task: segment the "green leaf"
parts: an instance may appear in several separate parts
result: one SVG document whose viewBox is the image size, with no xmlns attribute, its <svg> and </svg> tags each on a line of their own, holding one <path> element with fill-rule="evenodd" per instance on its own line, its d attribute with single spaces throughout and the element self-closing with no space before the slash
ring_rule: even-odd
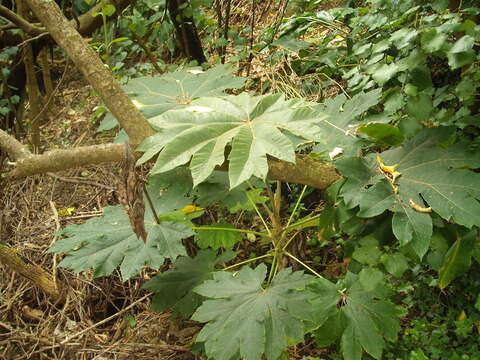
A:
<svg viewBox="0 0 480 360">
<path fill-rule="evenodd" d="M 213 171 L 216 166 L 224 162 L 225 147 L 231 143 L 229 159 L 229 177 L 231 189 L 254 176 L 265 179 L 268 171 L 267 154 L 288 162 L 295 162 L 295 146 L 286 133 L 311 141 L 318 131 L 315 123 L 325 115 L 313 109 L 310 104 L 296 99 L 287 100 L 281 95 L 251 96 L 243 92 L 240 96 L 231 96 L 220 98 L 204 98 L 192 102 L 190 107 L 180 110 L 172 110 L 150 120 L 153 126 L 167 135 L 170 139 L 160 138 L 158 148 L 162 148 L 152 173 L 162 173 L 189 162 L 195 186 L 205 180 Z"/>
<path fill-rule="evenodd" d="M 390 64 L 380 63 L 371 66 L 367 71 L 367 73 L 371 74 L 373 78 L 378 85 L 382 86 L 388 81 L 394 77 L 401 69 L 398 65 L 394 63 Z"/>
<path fill-rule="evenodd" d="M 447 221 L 452 221 L 469 228 L 480 225 L 480 187 L 480 175 L 467 169 L 479 167 L 480 157 L 477 150 L 472 152 L 462 143 L 447 146 L 439 144 L 447 144 L 452 131 L 446 128 L 440 129 L 425 129 L 414 138 L 400 147 L 380 153 L 383 163 L 388 166 L 396 165 L 395 170 L 398 174 L 393 185 L 391 177 L 379 170 L 380 165 L 367 157 L 363 159 L 355 158 L 342 159 L 336 162 L 336 167 L 347 179 L 341 190 L 341 194 L 349 208 L 360 206 L 359 216 L 375 216 L 387 209 L 393 212 L 392 225 L 393 231 L 402 246 L 410 243 L 419 257 L 423 257 L 428 249 L 432 233 L 432 223 L 428 207 Z M 383 178 L 378 178 L 377 174 L 382 174 Z"/>
<path fill-rule="evenodd" d="M 449 52 L 447 55 L 448 59 L 448 63 L 451 69 L 454 70 L 473 63 L 476 59 L 477 56 L 475 51 L 473 50 L 469 50 L 471 51 L 461 52 L 454 52 L 456 53 Z"/>
<path fill-rule="evenodd" d="M 275 277 L 271 285 L 267 288 L 262 288 L 266 275 L 266 266 L 262 264 L 255 269 L 246 267 L 236 273 L 220 272 L 214 273 L 214 279 L 206 281 L 194 289 L 199 295 L 214 299 L 204 301 L 202 305 L 193 315 L 191 319 L 202 322 L 208 322 L 198 335 L 197 341 L 205 343 L 205 349 L 208 357 L 218 360 L 229 360 L 233 358 L 240 358 L 248 360 L 260 360 L 263 354 L 270 360 L 278 359 L 287 346 L 303 340 L 304 330 L 302 319 L 310 318 L 305 312 L 310 294 L 303 290 L 311 278 L 300 272 L 293 272 L 289 269 L 280 271 Z"/>
<path fill-rule="evenodd" d="M 197 201 L 200 206 L 205 207 L 214 204 L 220 204 L 228 207 L 230 211 L 235 212 L 237 208 L 243 206 L 247 207 L 250 203 L 247 197 L 247 185 L 241 185 L 231 190 L 230 189 L 228 176 L 227 172 L 215 171 L 205 181 L 197 186 L 194 190 L 194 194 L 197 198 Z M 188 169 L 185 170 L 189 173 Z"/>
<path fill-rule="evenodd" d="M 185 107 L 189 106 L 193 100 L 202 97 L 224 95 L 224 90 L 243 87 L 244 79 L 231 75 L 232 68 L 226 65 L 219 65 L 204 72 L 194 68 L 181 69 L 174 72 L 152 77 L 153 76 L 140 77 L 131 79 L 124 89 L 135 104 L 147 119 L 159 115 L 168 110 Z M 105 119 L 106 124 L 101 124 L 102 128 L 112 128 L 119 122 Z M 148 143 L 140 147 L 139 151 L 144 151 L 149 148 Z M 143 162 L 149 159 L 142 159 Z"/>
<path fill-rule="evenodd" d="M 361 142 L 353 133 L 350 125 L 370 108 L 379 102 L 381 94 L 381 89 L 377 89 L 366 93 L 362 92 L 349 99 L 343 94 L 328 100 L 322 105 L 316 106 L 319 110 L 327 114 L 328 117 L 319 122 L 320 131 L 319 136 L 316 140 L 319 143 L 313 148 L 313 152 L 319 153 L 324 152 L 329 153 L 335 148 L 341 148 L 346 156 L 356 155 L 359 154 Z"/>
<path fill-rule="evenodd" d="M 108 4 L 109 5 L 105 5 L 102 9 L 102 11 L 101 11 L 104 16 L 111 16 L 115 13 L 116 9 L 114 5 Z"/>
<path fill-rule="evenodd" d="M 471 231 L 463 236 L 457 234 L 457 238 L 453 245 L 450 248 L 445 256 L 444 264 L 439 271 L 439 285 L 440 289 L 444 289 L 457 277 L 463 274 L 470 268 L 472 255 L 476 239 L 477 231 Z"/>
<path fill-rule="evenodd" d="M 191 176 L 187 169 L 181 168 L 159 175 L 149 175 L 149 181 L 146 188 L 157 214 L 163 214 L 184 208 L 185 206 L 193 203 L 194 199 L 190 193 L 193 186 Z M 149 207 L 146 201 L 146 207 Z"/>
<path fill-rule="evenodd" d="M 475 38 L 471 36 L 467 35 L 464 35 L 464 36 L 458 39 L 453 45 L 449 51 L 449 53 L 453 54 L 454 53 L 462 53 L 467 52 L 471 50 L 475 42 Z"/>
<path fill-rule="evenodd" d="M 433 104 L 431 95 L 425 93 L 421 93 L 414 97 L 409 97 L 407 104 L 407 113 L 419 121 L 417 122 L 424 122 L 428 121 L 433 110 Z"/>
<path fill-rule="evenodd" d="M 355 249 L 352 255 L 353 259 L 363 264 L 374 265 L 378 264 L 380 257 L 382 253 L 379 249 L 379 245 L 377 240 L 371 236 L 367 236 L 360 240 L 359 245 Z"/>
<path fill-rule="evenodd" d="M 382 214 L 385 210 L 390 209 L 394 206 L 395 202 L 395 198 L 392 192 L 392 188 L 390 184 L 386 181 L 382 181 L 377 183 L 365 191 L 362 197 L 360 205 L 360 210 L 357 214 L 357 216 L 367 218 L 376 216 Z"/>
<path fill-rule="evenodd" d="M 372 138 L 376 141 L 382 144 L 395 146 L 400 144 L 404 141 L 404 137 L 400 130 L 395 126 L 390 124 L 382 123 L 370 123 L 363 125 L 359 125 L 358 132 L 365 134 Z"/>
<path fill-rule="evenodd" d="M 340 191 L 340 194 L 343 198 L 345 203 L 348 208 L 353 208 L 359 205 L 370 185 L 373 185 L 382 179 L 381 175 L 376 168 L 376 163 L 373 157 L 366 157 L 362 158 L 354 157 L 346 157 L 340 159 L 335 162 L 335 167 L 346 179 Z"/>
<path fill-rule="evenodd" d="M 387 271 L 392 275 L 398 278 L 402 276 L 405 271 L 409 269 L 409 267 L 406 257 L 401 253 L 397 252 L 392 254 L 386 254 L 382 255 L 381 260 Z"/>
<path fill-rule="evenodd" d="M 227 223 L 218 223 L 213 225 L 207 225 L 196 229 L 197 233 L 195 239 L 200 248 L 204 249 L 210 247 L 215 250 L 218 250 L 219 248 L 232 249 L 234 245 L 242 239 L 241 233 L 237 232 L 229 231 L 226 229 L 235 229 L 234 225 Z M 226 230 L 219 230 L 224 229 Z"/>
<path fill-rule="evenodd" d="M 370 267 L 366 267 L 361 270 L 359 274 L 359 278 L 360 282 L 365 290 L 368 291 L 372 291 L 376 289 L 378 285 L 379 285 L 383 282 L 384 278 L 383 272 L 379 270 L 380 269 Z"/>
<path fill-rule="evenodd" d="M 197 69 L 184 69 L 154 77 L 141 77 L 130 80 L 125 89 L 129 96 L 138 104 L 141 111 L 145 117 L 150 118 L 159 115 L 165 111 L 181 107 L 189 106 L 193 100 L 202 97 L 218 96 L 223 95 L 225 89 L 240 88 L 244 83 L 244 79 L 237 77 L 231 75 L 232 68 L 226 65 L 220 65 L 210 69 L 205 72 Z"/>
<path fill-rule="evenodd" d="M 229 207 L 229 211 L 232 213 L 236 213 L 243 210 L 246 211 L 253 211 L 254 209 L 252 202 L 255 204 L 263 204 L 269 200 L 269 198 L 265 196 L 261 195 L 264 189 L 252 189 L 245 192 L 246 198 L 243 202 L 238 202 L 233 206 Z"/>
<path fill-rule="evenodd" d="M 437 32 L 437 28 L 431 28 L 421 34 L 421 43 L 422 49 L 427 53 L 432 53 L 438 51 L 442 49 L 447 40 L 447 35 L 442 32 Z"/>
<path fill-rule="evenodd" d="M 318 347 L 325 347 L 329 346 L 338 340 L 341 336 L 344 330 L 342 315 L 339 311 L 337 314 L 328 318 L 323 325 L 314 331 L 315 342 Z"/>
<path fill-rule="evenodd" d="M 408 46 L 414 42 L 417 36 L 417 30 L 411 28 L 405 27 L 404 27 L 399 30 L 393 33 L 390 37 L 390 39 L 397 48 L 398 49 L 402 49 Z"/>
<path fill-rule="evenodd" d="M 162 312 L 171 309 L 177 314 L 187 317 L 193 314 L 193 313 L 203 301 L 203 297 L 195 293 L 193 289 L 207 280 L 213 279 L 214 266 L 220 262 L 225 262 L 230 260 L 234 257 L 234 253 L 228 252 L 217 257 L 215 252 L 211 250 L 202 250 L 193 258 L 180 256 L 174 263 L 171 269 L 163 273 L 157 275 L 145 283 L 142 287 L 155 293 L 151 306 L 154 311 Z"/>
<path fill-rule="evenodd" d="M 158 225 L 148 209 L 145 215 L 145 227 L 148 233 L 146 242 L 138 238 L 132 229 L 127 215 L 121 206 L 105 207 L 103 216 L 91 219 L 80 225 L 69 225 L 58 233 L 69 237 L 58 241 L 49 249 L 49 252 L 60 253 L 66 252 L 67 256 L 60 262 L 60 266 L 70 268 L 77 272 L 93 269 L 93 276 L 97 277 L 109 275 L 120 265 L 122 277 L 125 281 L 138 274 L 145 265 L 157 270 L 167 258 L 174 260 L 178 256 L 187 254 L 180 240 L 194 234 L 186 224 L 165 221 Z"/>
<path fill-rule="evenodd" d="M 380 359 L 385 343 L 384 338 L 391 341 L 395 340 L 400 327 L 398 319 L 401 314 L 392 303 L 385 301 L 379 292 L 371 292 L 364 289 L 357 275 L 348 272 L 346 280 L 341 280 L 334 284 L 324 279 L 318 279 L 308 287 L 317 296 L 312 299 L 312 304 L 316 312 L 316 319 L 320 319 L 322 325 L 328 323 L 328 318 L 341 316 L 344 330 L 341 336 L 341 347 L 343 356 L 347 360 L 361 360 L 363 350 L 376 359 Z"/>
<path fill-rule="evenodd" d="M 381 154 L 383 161 L 388 165 L 398 164 L 396 170 L 402 174 L 398 179 L 398 187 L 401 200 L 408 203 L 408 198 L 421 205 L 422 201 L 418 197 L 419 193 L 430 207 L 443 218 L 448 221 L 453 220 L 458 224 L 468 227 L 480 226 L 480 205 L 478 201 L 480 197 L 480 174 L 469 171 L 468 168 L 475 168 L 479 166 L 480 158 L 478 150 L 474 151 L 469 150 L 464 144 L 460 143 L 445 147 L 438 145 L 446 142 L 452 133 L 450 129 L 426 129 L 413 139 L 401 147 L 387 151 Z"/>
<path fill-rule="evenodd" d="M 297 38 L 280 38 L 280 39 L 273 42 L 272 45 L 284 48 L 291 51 L 296 52 L 309 48 L 312 45 L 308 42 L 304 41 Z"/>
</svg>

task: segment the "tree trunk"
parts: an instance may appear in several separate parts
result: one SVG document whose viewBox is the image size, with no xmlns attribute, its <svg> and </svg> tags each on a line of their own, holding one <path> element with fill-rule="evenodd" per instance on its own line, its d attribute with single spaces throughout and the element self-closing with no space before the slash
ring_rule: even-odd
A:
<svg viewBox="0 0 480 360">
<path fill-rule="evenodd" d="M 190 59 L 195 60 L 200 64 L 207 62 L 206 58 L 204 54 L 200 39 L 197 32 L 193 18 L 185 16 L 182 10 L 187 3 L 188 5 L 188 0 L 167 0 L 167 5 L 170 17 L 175 28 L 176 32 L 177 40 L 185 56 Z"/>
</svg>

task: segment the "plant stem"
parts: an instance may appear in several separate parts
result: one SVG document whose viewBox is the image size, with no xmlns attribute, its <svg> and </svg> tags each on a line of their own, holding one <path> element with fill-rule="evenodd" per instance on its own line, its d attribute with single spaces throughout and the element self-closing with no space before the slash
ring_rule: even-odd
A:
<svg viewBox="0 0 480 360">
<path fill-rule="evenodd" d="M 309 222 L 313 220 L 317 219 L 322 215 L 320 214 L 319 214 L 312 217 L 305 219 L 302 220 L 298 222 L 285 227 L 283 231 L 286 232 L 297 227 L 301 225 Z"/>
<path fill-rule="evenodd" d="M 235 267 L 249 263 L 263 258 L 274 256 L 272 253 L 266 253 L 268 254 L 264 254 L 264 255 L 249 259 L 240 262 L 229 266 L 224 268 L 223 271 L 225 271 L 231 269 Z"/>
<path fill-rule="evenodd" d="M 285 250 L 293 239 L 297 236 L 295 235 L 298 235 L 299 232 L 298 231 L 296 232 L 288 239 L 286 243 L 283 247 L 282 250 Z"/>
<path fill-rule="evenodd" d="M 209 231 L 228 231 L 233 232 L 248 233 L 257 235 L 263 237 L 270 237 L 267 234 L 250 230 L 242 229 L 231 228 L 213 227 L 200 227 L 195 226 L 191 227 L 192 230 Z"/>
<path fill-rule="evenodd" d="M 322 276 L 312 268 L 303 262 L 287 251 L 284 251 L 285 254 L 300 264 L 311 272 L 319 278 L 324 279 L 324 277 Z"/>
<path fill-rule="evenodd" d="M 254 208 L 257 214 L 260 218 L 269 236 L 270 234 L 271 236 L 271 231 L 269 227 L 267 225 L 265 220 L 260 212 L 258 208 L 251 198 L 250 197 L 247 191 L 246 193 L 247 197 L 250 202 Z"/>
<path fill-rule="evenodd" d="M 278 260 L 276 254 L 277 253 L 273 254 L 274 257 L 270 268 L 269 275 L 267 280 L 267 284 L 270 285 L 271 281 L 272 281 L 275 274 L 278 268 Z"/>
<path fill-rule="evenodd" d="M 307 185 L 305 185 L 302 190 L 300 195 L 298 198 L 294 208 L 291 215 L 290 216 L 286 226 L 288 228 L 292 220 L 295 215 L 299 205 L 302 199 L 307 188 Z"/>
</svg>

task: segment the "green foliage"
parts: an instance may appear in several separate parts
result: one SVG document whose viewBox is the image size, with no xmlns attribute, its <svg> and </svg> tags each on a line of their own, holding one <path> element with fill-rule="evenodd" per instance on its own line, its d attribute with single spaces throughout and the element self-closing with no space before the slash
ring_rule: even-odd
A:
<svg viewBox="0 0 480 360">
<path fill-rule="evenodd" d="M 479 175 L 466 169 L 478 167 L 479 154 L 470 151 L 462 144 L 447 145 L 452 130 L 445 129 L 431 130 L 425 129 L 410 141 L 405 142 L 403 146 L 380 153 L 381 161 L 370 158 L 344 158 L 337 161 L 335 167 L 348 178 L 340 191 L 349 209 L 359 206 L 358 217 L 373 217 L 381 214 L 386 210 L 393 211 L 392 226 L 393 232 L 402 246 L 410 243 L 417 255 L 421 258 L 428 250 L 433 227 L 431 216 L 427 210 L 423 212 L 419 209 L 429 209 L 448 221 L 454 219 L 456 223 L 469 227 L 480 226 L 480 210 L 478 185 L 480 181 Z"/>
<path fill-rule="evenodd" d="M 152 309 L 160 312 L 171 309 L 177 314 L 187 317 L 192 315 L 193 313 L 203 301 L 203 297 L 193 291 L 195 287 L 203 283 L 204 281 L 212 279 L 215 267 L 218 263 L 225 262 L 234 257 L 234 253 L 226 252 L 219 256 L 211 250 L 202 250 L 193 258 L 181 256 L 174 263 L 171 269 L 163 273 L 158 274 L 153 278 L 144 284 L 142 287 L 156 293 L 152 301 Z"/>
<path fill-rule="evenodd" d="M 402 314 L 391 302 L 384 300 L 385 296 L 382 292 L 375 292 L 366 290 L 357 276 L 349 272 L 346 278 L 334 284 L 324 279 L 318 279 L 310 286 L 312 292 L 316 295 L 312 301 L 315 309 L 316 322 L 322 326 L 315 332 L 317 342 L 323 346 L 338 340 L 340 341 L 343 355 L 346 360 L 360 360 L 364 351 L 376 359 L 382 359 L 382 351 L 385 345 L 384 338 L 390 341 L 395 341 L 400 327 L 398 317 Z"/>
<path fill-rule="evenodd" d="M 321 130 L 320 136 L 317 139 L 318 144 L 313 148 L 313 152 L 321 153 L 324 152 L 330 152 L 335 148 L 341 148 L 344 155 L 358 155 L 362 144 L 361 140 L 354 133 L 352 128 L 361 124 L 353 121 L 358 119 L 367 110 L 378 103 L 381 92 L 377 89 L 367 93 L 360 93 L 349 99 L 343 94 L 331 99 L 327 100 L 324 104 L 317 107 L 329 116 L 321 120 L 319 125 Z"/>
<path fill-rule="evenodd" d="M 232 247 L 242 239 L 240 232 L 230 231 L 236 227 L 228 223 L 216 223 L 218 224 L 209 225 L 201 227 L 196 228 L 197 232 L 196 241 L 199 247 L 203 249 L 209 247 L 216 250 L 220 248 L 232 249 Z"/>
<path fill-rule="evenodd" d="M 231 144 L 229 159 L 229 173 L 230 187 L 234 188 L 254 176 L 265 179 L 268 171 L 267 154 L 291 163 L 295 161 L 295 139 L 313 140 L 318 128 L 315 125 L 315 121 L 323 117 L 322 113 L 311 108 L 311 104 L 298 99 L 287 100 L 281 95 L 251 96 L 246 93 L 237 96 L 229 96 L 221 98 L 202 98 L 191 102 L 189 107 L 183 109 L 171 110 L 151 119 L 150 123 L 159 133 L 154 135 L 147 141 L 151 147 L 148 152 L 148 156 L 144 155 L 140 161 L 146 161 L 155 154 L 154 149 L 158 151 L 162 149 L 152 172 L 153 174 L 166 172 L 190 161 L 190 168 L 195 186 L 205 180 L 213 171 L 215 167 L 222 164 L 225 160 L 224 150 L 227 145 Z"/>
<path fill-rule="evenodd" d="M 181 69 L 174 72 L 156 76 L 149 76 L 141 77 L 130 80 L 128 84 L 123 87 L 146 118 L 151 118 L 159 115 L 168 110 L 186 107 L 195 99 L 201 97 L 222 95 L 225 89 L 240 88 L 244 82 L 242 78 L 231 76 L 231 67 L 224 65 L 219 65 L 204 72 L 198 68 Z M 97 131 L 103 131 L 112 129 L 118 125 L 117 121 L 110 112 L 101 123 Z M 148 149 L 154 145 L 147 139 L 138 150 Z M 148 151 L 141 161 L 145 161 L 156 153 L 151 155 Z"/>
<path fill-rule="evenodd" d="M 466 272 L 470 267 L 472 258 L 472 254 L 475 246 L 475 238 L 477 234 L 476 231 L 472 231 L 462 236 L 458 236 L 454 243 L 445 255 L 443 266 L 439 269 L 439 287 L 443 289 L 450 284 L 453 279 Z"/>
<path fill-rule="evenodd" d="M 148 235 L 146 242 L 138 238 L 132 229 L 127 215 L 121 206 L 105 207 L 103 216 L 89 220 L 80 225 L 69 225 L 58 233 L 69 237 L 58 241 L 50 248 L 49 252 L 60 253 L 68 252 L 67 256 L 60 262 L 60 266 L 70 268 L 78 272 L 93 269 L 93 275 L 97 277 L 110 275 L 119 265 L 124 281 L 138 274 L 145 264 L 156 270 L 163 264 L 166 258 L 174 260 L 181 255 L 187 255 L 180 239 L 192 236 L 192 231 L 184 224 L 165 221 L 157 224 L 152 215 L 147 214 L 145 218 L 145 225 Z"/>
<path fill-rule="evenodd" d="M 215 273 L 213 280 L 208 280 L 194 290 L 199 294 L 213 300 L 206 300 L 195 313 L 191 319 L 203 322 L 208 322 L 198 335 L 197 341 L 204 342 L 207 356 L 221 360 L 228 360 L 234 358 L 242 358 L 248 360 L 260 360 L 263 354 L 270 360 L 278 359 L 289 343 L 293 344 L 302 340 L 304 333 L 304 320 L 310 319 L 304 305 L 311 295 L 303 290 L 311 278 L 300 272 L 293 272 L 287 269 L 278 273 L 269 287 L 263 288 L 267 270 L 266 266 L 262 264 L 253 269 L 246 267 L 236 273 L 220 272 Z"/>
</svg>

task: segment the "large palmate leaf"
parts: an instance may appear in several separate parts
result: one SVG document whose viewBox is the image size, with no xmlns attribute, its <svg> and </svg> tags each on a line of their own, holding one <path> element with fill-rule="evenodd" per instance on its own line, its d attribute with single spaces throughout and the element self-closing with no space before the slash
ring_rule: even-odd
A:
<svg viewBox="0 0 480 360">
<path fill-rule="evenodd" d="M 184 69 L 156 77 L 141 77 L 130 80 L 125 89 L 130 98 L 132 98 L 146 118 L 151 118 L 171 109 L 188 105 L 196 98 L 222 95 L 225 89 L 240 88 L 244 83 L 245 79 L 231 75 L 233 69 L 227 65 L 219 65 L 204 72 L 197 69 Z"/>
<path fill-rule="evenodd" d="M 153 76 L 135 78 L 130 80 L 124 88 L 127 93 L 146 118 L 151 118 L 171 109 L 188 106 L 192 100 L 201 97 L 222 95 L 224 90 L 243 87 L 244 79 L 232 75 L 232 68 L 226 65 L 219 65 L 204 72 L 198 69 L 182 69 L 174 72 L 152 77 Z M 108 114 L 100 125 L 98 131 L 108 130 L 119 124 L 111 114 Z"/>
<path fill-rule="evenodd" d="M 48 252 L 61 253 L 67 252 L 67 256 L 60 262 L 60 266 L 70 268 L 77 272 L 93 269 L 93 276 L 97 277 L 109 275 L 120 265 L 122 277 L 125 281 L 139 273 L 144 265 L 157 269 L 163 264 L 166 258 L 174 260 L 177 256 L 186 255 L 185 249 L 180 240 L 194 234 L 186 224 L 166 221 L 157 224 L 150 212 L 146 212 L 145 221 L 145 227 L 148 234 L 146 242 L 138 238 L 132 229 L 127 215 L 121 206 L 111 206 L 104 208 L 103 216 L 89 220 L 80 225 L 70 225 L 58 232 L 68 238 L 57 241 Z"/>
<path fill-rule="evenodd" d="M 197 341 L 205 343 L 205 349 L 208 356 L 217 360 L 228 360 L 240 358 L 248 360 L 260 360 L 263 354 L 270 360 L 278 359 L 282 352 L 289 344 L 293 344 L 302 340 L 304 333 L 303 319 L 309 319 L 309 313 L 305 310 L 310 308 L 308 301 L 310 294 L 303 290 L 311 278 L 301 272 L 293 272 L 289 269 L 279 272 L 269 287 L 263 289 L 267 269 L 265 265 L 261 264 L 255 270 L 247 267 L 236 273 L 222 272 L 215 273 L 213 280 L 208 280 L 194 290 L 199 294 L 215 300 L 206 300 L 194 314 L 192 319 L 207 323 L 197 337 Z"/>
<path fill-rule="evenodd" d="M 161 150 L 152 173 L 162 173 L 189 162 L 194 184 L 199 184 L 209 176 L 217 165 L 221 165 L 225 159 L 225 147 L 231 145 L 229 160 L 229 173 L 230 187 L 234 188 L 253 176 L 264 179 L 268 173 L 267 155 L 289 162 L 295 162 L 295 145 L 297 138 L 312 140 L 317 137 L 319 129 L 316 125 L 324 116 L 321 112 L 314 110 L 310 103 L 296 99 L 286 100 L 283 95 L 277 94 L 262 96 L 251 96 L 246 93 L 236 96 L 229 96 L 221 98 L 203 98 L 193 101 L 188 108 L 168 111 L 150 120 L 151 125 L 160 132 L 147 140 L 151 147 L 138 162 L 144 162 Z"/>
<path fill-rule="evenodd" d="M 172 269 L 157 275 L 143 285 L 144 288 L 155 293 L 151 305 L 153 310 L 161 312 L 171 309 L 176 313 L 186 317 L 190 316 L 198 307 L 202 302 L 204 298 L 200 295 L 194 292 L 193 289 L 205 281 L 212 279 L 215 266 L 221 262 L 226 262 L 232 259 L 236 255 L 232 252 L 226 252 L 219 256 L 213 250 L 202 250 L 193 258 L 180 256 L 173 265 Z"/>
<path fill-rule="evenodd" d="M 321 130 L 320 136 L 317 140 L 318 144 L 314 147 L 313 151 L 319 153 L 324 152 L 331 153 L 335 147 L 342 149 L 344 155 L 358 155 L 361 145 L 361 140 L 355 135 L 355 127 L 352 127 L 356 119 L 371 107 L 379 103 L 381 92 L 381 88 L 367 93 L 360 93 L 349 99 L 343 94 L 328 100 L 324 104 L 316 106 L 320 111 L 325 112 L 328 116 L 322 119 L 319 123 Z M 361 124 L 357 122 L 355 125 Z"/>
<path fill-rule="evenodd" d="M 469 228 L 480 225 L 480 175 L 467 169 L 480 167 L 480 152 L 472 152 L 462 144 L 448 145 L 447 141 L 451 134 L 451 129 L 425 129 L 413 139 L 400 147 L 380 153 L 381 163 L 372 159 L 350 158 L 340 159 L 336 164 L 337 169 L 347 177 L 353 176 L 346 181 L 342 194 L 350 208 L 360 206 L 358 215 L 362 217 L 372 217 L 380 214 L 387 210 L 394 212 L 392 223 L 393 232 L 403 246 L 410 243 L 419 257 L 423 256 L 428 249 L 432 233 L 432 223 L 430 212 L 435 212 L 447 221 L 451 221 Z"/>
<path fill-rule="evenodd" d="M 402 314 L 391 302 L 384 300 L 382 294 L 366 291 L 362 286 L 357 275 L 348 273 L 346 278 L 334 284 L 325 279 L 317 279 L 309 288 L 316 296 L 312 301 L 314 308 L 317 323 L 321 325 L 315 333 L 318 344 L 328 344 L 340 338 L 343 356 L 347 360 L 360 360 L 364 351 L 376 359 L 381 359 L 382 353 L 385 343 L 384 339 L 394 341 L 400 328 L 398 317 Z"/>
</svg>

